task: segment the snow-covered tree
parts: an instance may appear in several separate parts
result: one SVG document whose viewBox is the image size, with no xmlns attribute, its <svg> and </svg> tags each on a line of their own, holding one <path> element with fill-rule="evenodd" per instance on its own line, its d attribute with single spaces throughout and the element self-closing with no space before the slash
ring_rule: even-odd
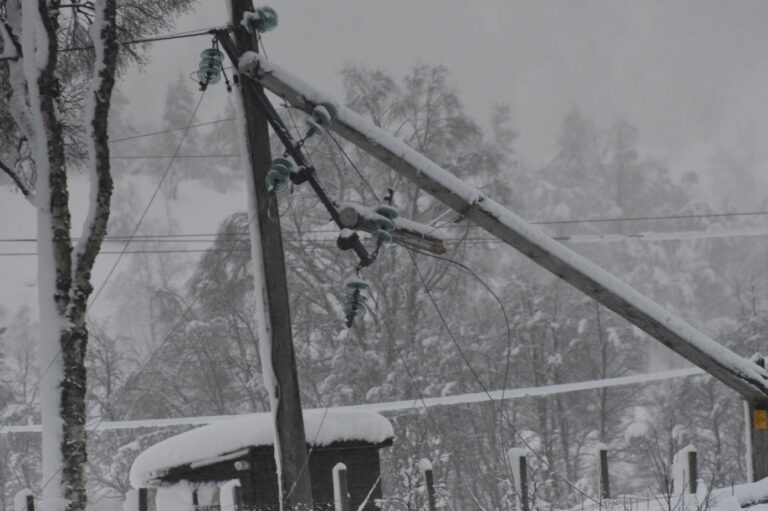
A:
<svg viewBox="0 0 768 511">
<path fill-rule="evenodd" d="M 151 14 L 145 2 L 108 0 L 63 5 L 57 0 L 20 1 L 6 0 L 0 2 L 0 34 L 3 46 L 2 77 L 3 99 L 2 103 L 3 143 L 0 150 L 0 168 L 35 208 L 37 216 L 38 288 L 40 319 L 41 400 L 43 431 L 42 501 L 46 510 L 85 510 L 86 498 L 85 475 L 86 449 L 85 357 L 88 338 L 86 315 L 91 288 L 91 272 L 107 231 L 112 190 L 108 140 L 108 116 L 117 68 L 139 54 L 129 49 L 120 60 L 118 37 L 125 33 L 148 34 L 168 26 L 163 16 L 184 9 L 188 2 L 181 0 L 157 0 Z M 79 165 L 87 167 L 91 184 L 90 205 L 77 243 L 73 243 L 67 171 Z"/>
</svg>

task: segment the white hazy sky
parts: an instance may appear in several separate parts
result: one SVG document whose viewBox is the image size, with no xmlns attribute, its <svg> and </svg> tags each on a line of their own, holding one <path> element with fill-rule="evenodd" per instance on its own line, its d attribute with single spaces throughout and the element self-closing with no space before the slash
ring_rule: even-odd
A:
<svg viewBox="0 0 768 511">
<path fill-rule="evenodd" d="M 264 36 L 269 56 L 322 88 L 336 94 L 342 93 L 338 72 L 346 63 L 361 63 L 402 76 L 415 63 L 447 65 L 471 115 L 485 120 L 494 102 L 510 103 L 521 136 L 520 150 L 539 162 L 550 148 L 564 110 L 575 104 L 606 126 L 620 117 L 639 125 L 645 146 L 677 160 L 702 151 L 702 145 L 729 147 L 739 133 L 753 129 L 765 134 L 767 108 L 764 99 L 768 84 L 768 3 L 763 1 L 716 2 L 712 1 L 545 1 L 373 0 L 273 1 L 280 17 L 280 27 Z M 134 73 L 129 78 L 129 95 L 137 99 L 137 113 L 151 123 L 163 96 L 152 93 L 163 80 L 173 78 L 175 71 L 194 71 L 203 39 L 158 44 L 153 53 L 154 62 L 139 81 Z M 226 12 L 222 0 L 203 0 L 195 13 L 180 20 L 179 31 L 220 24 Z"/>
<path fill-rule="evenodd" d="M 768 84 L 768 2 L 755 0 L 732 2 L 699 0 L 657 1 L 600 0 L 560 1 L 359 0 L 283 1 L 270 2 L 280 15 L 280 27 L 264 36 L 268 56 L 319 87 L 339 96 L 342 91 L 338 72 L 347 63 L 360 63 L 401 76 L 416 63 L 447 65 L 470 115 L 483 122 L 496 102 L 511 105 L 515 124 L 521 135 L 517 145 L 524 159 L 534 165 L 545 160 L 552 147 L 563 112 L 574 104 L 604 127 L 621 118 L 638 125 L 644 149 L 670 163 L 677 171 L 703 171 L 718 150 L 743 150 L 742 138 L 755 143 L 755 173 L 768 158 L 768 104 L 765 100 Z M 197 67 L 200 51 L 210 44 L 206 37 L 157 43 L 151 51 L 151 63 L 142 70 L 131 70 L 119 85 L 135 121 L 151 129 L 159 126 L 166 89 L 179 73 L 189 74 Z M 34 304 L 34 258 L 5 258 L 0 266 L 0 307 L 13 310 L 21 303 Z M 0 238 L 35 236 L 30 207 L 6 190 L 0 188 Z M 225 24 L 227 11 L 223 0 L 201 0 L 195 12 L 178 20 L 178 32 Z M 224 93 L 222 85 L 208 93 L 198 120 L 203 121 L 217 117 Z M 214 214 L 200 220 L 211 231 L 222 217 Z M 95 272 L 97 282 L 113 259 L 104 259 Z M 245 198 L 238 195 L 229 202 L 243 208 Z M 78 183 L 74 195 L 86 196 Z M 0 251 L 15 251 L 16 247 L 0 246 Z M 182 230 L 199 230 L 189 226 L 181 225 Z"/>
</svg>

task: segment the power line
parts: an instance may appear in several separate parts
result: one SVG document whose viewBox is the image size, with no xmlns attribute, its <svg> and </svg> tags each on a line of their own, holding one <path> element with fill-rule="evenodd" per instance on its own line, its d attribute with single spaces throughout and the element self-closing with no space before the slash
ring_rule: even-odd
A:
<svg viewBox="0 0 768 511">
<path fill-rule="evenodd" d="M 118 41 L 117 44 L 124 46 L 138 44 L 143 44 L 162 41 L 210 35 L 212 30 L 219 29 L 222 27 L 211 27 L 207 28 L 184 32 L 163 35 L 152 37 L 128 40 L 124 41 Z M 61 52 L 84 51 L 85 50 L 93 49 L 92 45 L 84 46 L 69 48 L 65 48 L 58 50 Z"/>
<path fill-rule="evenodd" d="M 177 145 L 174 153 L 167 165 L 155 189 L 124 246 L 119 256 L 112 266 L 105 279 L 91 299 L 88 308 L 92 308 L 114 272 L 132 240 L 134 236 L 137 232 L 159 192 L 164 181 L 169 173 L 175 158 L 178 154 L 182 146 L 190 127 L 194 121 L 200 106 L 205 96 L 205 90 L 200 95 L 199 99 L 190 117 L 187 129 L 183 132 L 182 136 Z"/>
<path fill-rule="evenodd" d="M 464 351 L 451 330 L 434 297 L 423 274 L 418 266 L 414 252 L 405 246 L 407 250 L 416 272 L 428 297 L 434 308 L 444 328 L 464 363 L 490 401 L 494 404 L 494 399 L 468 359 Z M 587 498 L 599 504 L 596 500 L 587 494 L 567 478 L 552 467 L 548 460 L 546 461 L 535 452 L 513 424 L 505 416 L 503 406 L 503 400 L 499 409 L 501 422 L 506 422 L 509 427 L 541 462 L 545 463 L 554 474 L 558 476 L 568 485 Z M 473 271 L 466 266 L 449 259 L 440 258 L 461 266 L 478 279 L 494 296 L 502 307 L 507 324 L 509 336 L 508 341 L 508 354 L 507 363 L 509 363 L 509 351 L 511 347 L 511 334 L 509 330 L 509 324 L 507 315 L 499 298 L 485 282 Z M 336 146 L 345 156 L 358 175 L 368 187 L 375 199 L 379 200 L 375 192 L 359 170 L 356 164 L 346 153 L 342 146 L 337 141 Z M 398 354 L 415 389 L 421 394 L 415 384 L 410 371 L 401 352 L 397 350 Z M 482 508 L 476 497 L 472 494 L 476 504 Z"/>
<path fill-rule="evenodd" d="M 227 154 L 188 154 L 166 155 L 122 155 L 110 156 L 110 159 L 184 159 L 207 158 L 239 158 L 240 154 L 231 153 Z"/>
<path fill-rule="evenodd" d="M 623 241 L 680 241 L 700 239 L 711 239 L 748 236 L 759 237 L 768 235 L 768 228 L 706 231 L 705 230 L 693 231 L 649 232 L 622 234 L 588 234 L 564 236 L 553 236 L 553 240 L 575 243 L 599 243 Z M 242 236 L 235 234 L 221 235 L 217 233 L 183 233 L 175 234 L 140 235 L 132 236 L 106 236 L 104 243 L 121 243 L 127 241 L 134 243 L 164 243 L 193 244 L 223 242 L 236 242 L 247 238 L 247 233 Z M 445 242 L 469 245 L 497 244 L 506 242 L 494 237 L 439 237 Z M 325 243 L 336 243 L 336 237 L 313 237 L 283 238 L 288 242 Z M 35 243 L 35 238 L 1 238 L 0 243 Z M 312 231 L 312 234 L 337 234 L 338 230 L 320 230 Z M 0 253 L 0 255 L 36 255 L 36 252 L 28 252 Z M 304 231 L 283 230 L 283 233 L 290 235 L 304 235 Z M 164 252 L 167 250 L 155 250 L 155 252 Z M 107 250 L 100 254 L 110 254 Z"/>
<path fill-rule="evenodd" d="M 185 127 L 178 127 L 176 128 L 172 128 L 151 132 L 111 139 L 108 141 L 112 143 L 127 141 L 165 134 L 181 131 L 189 128 Z M 221 119 L 194 124 L 188 127 L 193 128 L 217 124 L 234 120 L 236 117 L 227 117 Z"/>
<path fill-rule="evenodd" d="M 455 347 L 462 361 L 482 390 L 488 397 L 491 403 L 497 402 L 493 398 L 488 389 L 470 362 L 466 354 L 451 330 L 430 289 L 423 274 L 417 264 L 416 259 L 412 252 L 407 251 L 412 261 L 417 274 L 423 286 L 427 296 L 434 308 L 444 328 Z M 594 502 L 599 504 L 599 502 L 582 490 L 565 476 L 555 469 L 548 460 L 546 460 L 533 449 L 524 437 L 512 423 L 508 420 L 503 412 L 503 408 L 500 408 L 500 416 L 512 431 L 540 462 L 544 463 L 549 469 L 554 474 L 560 478 L 569 486 L 585 497 Z"/>
<path fill-rule="evenodd" d="M 638 221 L 696 219 L 722 217 L 755 216 L 759 215 L 761 216 L 768 215 L 768 211 L 762 210 L 757 211 L 735 212 L 704 213 L 648 216 L 624 217 L 616 217 L 585 219 L 557 220 L 530 222 L 530 223 L 538 225 L 586 223 L 604 223 L 615 222 Z"/>
<path fill-rule="evenodd" d="M 716 237 L 730 235 L 734 236 L 745 235 L 756 235 L 764 232 L 768 233 L 768 227 L 764 228 L 754 228 L 718 230 L 708 231 L 704 230 L 684 231 L 652 231 L 632 233 L 594 234 L 580 234 L 552 237 L 557 240 L 597 238 L 607 239 L 612 236 L 621 236 L 629 238 L 649 238 L 653 236 L 689 236 L 699 235 Z M 132 237 L 125 235 L 107 235 L 104 240 L 108 242 L 121 241 L 130 238 L 134 240 L 178 239 L 183 243 L 188 238 L 208 238 L 212 241 L 219 239 L 226 241 L 236 239 L 240 235 L 236 233 L 223 234 L 216 232 L 202 233 L 175 233 L 153 234 L 137 234 Z M 439 237 L 445 241 L 457 241 L 462 240 L 484 242 L 493 241 L 504 242 L 495 237 L 474 237 L 470 238 L 458 237 Z M 9 242 L 31 243 L 37 240 L 33 238 L 0 238 L 0 243 Z M 312 234 L 331 234 L 338 233 L 340 229 L 316 229 L 311 231 Z M 283 230 L 282 233 L 293 234 L 303 234 L 309 231 Z M 474 225 L 458 226 L 465 228 L 480 227 Z M 74 236 L 72 240 L 78 240 Z M 248 233 L 242 235 L 247 237 Z"/>
<path fill-rule="evenodd" d="M 132 237 L 138 230 L 147 213 L 158 193 L 163 182 L 169 171 L 174 160 L 171 158 L 155 190 L 122 250 L 118 253 L 118 257 L 112 266 L 109 272 L 86 308 L 86 313 L 90 310 L 99 297 L 126 251 L 131 241 Z M 48 365 L 41 373 L 35 386 L 38 389 L 42 380 L 62 353 L 62 347 L 52 358 Z M 203 91 L 190 118 L 189 125 L 193 123 L 195 117 L 205 95 Z M 180 149 L 188 130 L 187 129 L 182 136 L 176 148 L 177 153 Z M 49 480 L 44 483 L 43 488 L 50 483 L 58 472 L 58 470 Z M 0 433 L 5 425 L 0 426 Z"/>
<path fill-rule="evenodd" d="M 757 230 L 708 231 L 689 231 L 665 233 L 661 232 L 653 232 L 630 234 L 555 236 L 551 238 L 558 241 L 587 242 L 603 242 L 633 240 L 656 241 L 679 241 L 700 238 L 715 238 L 768 235 L 768 228 Z M 147 236 L 130 238 L 126 237 L 114 237 L 103 240 L 107 243 L 120 243 L 129 239 L 134 243 L 210 243 L 218 241 L 231 242 L 247 239 L 247 235 L 243 237 L 218 238 L 214 235 L 161 235 L 157 236 Z M 507 243 L 502 240 L 492 237 L 440 237 L 440 241 L 472 244 Z M 321 237 L 301 237 L 284 240 L 288 241 L 303 242 L 335 243 L 335 238 Z M 37 240 L 32 238 L 0 238 L 0 243 L 33 243 Z M 301 234 L 305 231 L 291 231 L 284 230 L 284 234 Z M 338 233 L 338 230 L 328 231 L 318 230 L 311 233 Z"/>
</svg>

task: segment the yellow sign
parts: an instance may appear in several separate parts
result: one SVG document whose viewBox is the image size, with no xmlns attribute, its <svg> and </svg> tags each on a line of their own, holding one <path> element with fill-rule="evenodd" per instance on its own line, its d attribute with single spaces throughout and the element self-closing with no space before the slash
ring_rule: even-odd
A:
<svg viewBox="0 0 768 511">
<path fill-rule="evenodd" d="M 755 410 L 753 420 L 754 418 L 754 429 L 759 430 L 764 430 L 768 429 L 768 410 Z"/>
</svg>

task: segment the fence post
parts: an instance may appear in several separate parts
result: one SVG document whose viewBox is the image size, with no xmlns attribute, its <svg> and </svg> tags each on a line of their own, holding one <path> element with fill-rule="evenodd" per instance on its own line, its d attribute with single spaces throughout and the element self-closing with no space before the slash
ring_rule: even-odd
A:
<svg viewBox="0 0 768 511">
<path fill-rule="evenodd" d="M 149 511 L 149 494 L 147 488 L 138 488 L 138 511 Z"/>
<path fill-rule="evenodd" d="M 608 466 L 608 450 L 606 445 L 600 442 L 597 446 L 598 476 L 599 494 L 601 499 L 610 499 L 610 490 Z"/>
<path fill-rule="evenodd" d="M 518 511 L 529 511 L 528 485 L 527 482 L 527 458 L 524 449 L 520 448 L 510 448 L 507 453 L 507 458 L 512 471 L 513 483 L 515 487 L 516 501 Z"/>
<path fill-rule="evenodd" d="M 239 480 L 231 480 L 220 487 L 219 503 L 222 510 L 233 511 L 237 511 L 242 509 L 241 494 L 241 484 Z"/>
<path fill-rule="evenodd" d="M 434 484 L 433 466 L 430 460 L 426 458 L 422 458 L 419 462 L 419 469 L 422 473 L 425 480 L 426 491 L 427 499 L 428 511 L 436 511 L 436 502 Z"/>
<path fill-rule="evenodd" d="M 350 511 L 350 502 L 347 481 L 347 466 L 343 463 L 337 463 L 333 468 L 334 509 L 336 511 Z"/>
<path fill-rule="evenodd" d="M 688 485 L 691 494 L 696 494 L 697 490 L 697 481 L 698 477 L 697 470 L 697 450 L 693 450 L 688 452 L 687 460 L 688 468 L 688 472 L 689 478 Z"/>
<path fill-rule="evenodd" d="M 34 511 L 34 495 L 30 489 L 22 489 L 15 494 L 13 499 L 14 507 L 14 511 Z"/>
<path fill-rule="evenodd" d="M 692 445 L 688 445 L 677 452 L 673 459 L 673 493 L 677 495 L 690 494 L 695 494 L 697 489 L 697 449 Z"/>
</svg>

